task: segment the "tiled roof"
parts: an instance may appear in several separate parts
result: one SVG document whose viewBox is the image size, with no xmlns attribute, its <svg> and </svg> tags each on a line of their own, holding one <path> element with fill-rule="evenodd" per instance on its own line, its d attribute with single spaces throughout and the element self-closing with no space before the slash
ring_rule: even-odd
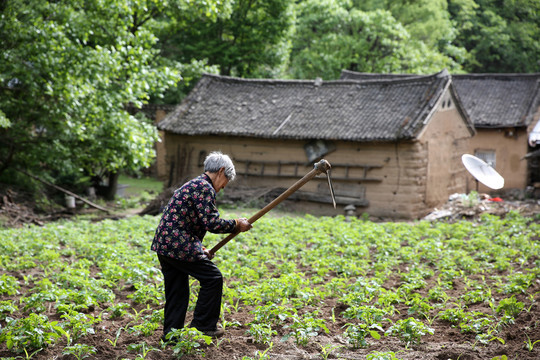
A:
<svg viewBox="0 0 540 360">
<path fill-rule="evenodd" d="M 158 124 L 158 128 L 174 133 L 188 135 L 228 135 L 267 138 L 294 139 L 315 139 L 361 141 L 390 141 L 414 139 L 425 125 L 441 96 L 451 83 L 449 73 L 443 71 L 433 75 L 397 80 L 385 80 L 362 83 L 346 80 L 328 81 L 244 79 L 205 74 L 185 100 Z"/>
<path fill-rule="evenodd" d="M 540 105 L 540 74 L 478 74 L 452 75 L 454 85 L 463 105 L 475 127 L 484 128 L 517 127 L 526 126 L 532 121 L 535 108 Z M 421 77 L 421 75 L 407 74 L 369 74 L 343 70 L 340 79 L 368 81 L 374 81 L 394 79 L 400 80 Z"/>
</svg>

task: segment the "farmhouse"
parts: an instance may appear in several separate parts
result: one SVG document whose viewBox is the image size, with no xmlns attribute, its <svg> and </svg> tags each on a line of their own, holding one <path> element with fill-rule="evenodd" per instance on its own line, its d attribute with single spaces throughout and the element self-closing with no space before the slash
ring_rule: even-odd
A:
<svg viewBox="0 0 540 360">
<path fill-rule="evenodd" d="M 452 75 L 453 84 L 464 107 L 475 127 L 477 134 L 471 139 L 467 153 L 475 155 L 493 166 L 505 179 L 505 191 L 512 189 L 524 190 L 528 185 L 532 186 L 540 184 L 540 173 L 539 158 L 535 156 L 527 156 L 532 149 L 529 144 L 528 139 L 530 133 L 540 117 L 540 74 L 468 74 L 466 75 Z M 367 81 L 377 81 L 383 79 L 402 79 L 419 76 L 408 74 L 378 74 L 362 73 L 343 70 L 340 79 Z M 483 192 L 490 192 L 489 188 L 477 183 L 471 176 L 467 176 L 467 190 L 477 190 Z"/>
<path fill-rule="evenodd" d="M 300 201 L 290 202 L 286 206 L 312 213 L 330 215 L 343 214 L 344 206 L 351 205 L 374 216 L 397 218 L 418 218 L 430 212 L 432 208 L 446 202 L 451 193 L 466 191 L 466 170 L 461 166 L 460 155 L 466 152 L 475 130 L 457 95 L 449 74 L 444 71 L 430 76 L 362 82 L 347 80 L 328 81 L 245 79 L 206 74 L 178 107 L 157 124 L 163 132 L 169 174 L 175 185 L 203 172 L 203 160 L 210 151 L 219 150 L 232 156 L 237 168 L 237 178 L 224 192 L 244 193 L 256 198 L 268 192 L 287 188 L 312 169 L 313 163 L 324 157 L 332 164 L 332 178 L 339 209 L 333 210 L 325 176 L 307 183 L 293 198 Z"/>
</svg>

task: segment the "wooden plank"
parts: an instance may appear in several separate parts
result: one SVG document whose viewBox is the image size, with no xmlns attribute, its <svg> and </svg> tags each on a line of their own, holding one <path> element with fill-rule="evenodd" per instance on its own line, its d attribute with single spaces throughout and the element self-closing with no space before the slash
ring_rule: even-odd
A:
<svg viewBox="0 0 540 360">
<path fill-rule="evenodd" d="M 248 173 L 240 171 L 237 171 L 237 175 L 249 176 L 254 177 L 263 177 L 270 178 L 268 177 L 289 178 L 295 178 L 299 177 L 295 174 L 270 174 L 252 173 Z M 382 182 L 384 179 L 376 178 L 364 178 L 340 177 L 332 176 L 331 178 L 332 180 L 350 182 Z"/>
<path fill-rule="evenodd" d="M 301 163 L 290 161 L 270 161 L 266 160 L 256 161 L 238 159 L 234 161 L 238 164 L 246 163 L 244 172 L 240 171 L 238 173 L 239 175 L 250 176 L 258 176 L 283 177 L 285 178 L 298 176 L 298 170 Z M 357 165 L 345 164 L 341 164 L 335 165 L 331 164 L 334 172 L 338 171 L 338 175 L 340 173 L 339 169 L 342 168 L 345 172 L 344 176 L 335 175 L 331 178 L 346 181 L 382 182 L 382 178 L 372 177 L 368 177 L 367 174 L 369 170 L 384 167 L 381 165 L 369 165 L 361 164 Z M 286 174 L 282 173 L 282 166 L 286 166 L 289 165 L 294 165 L 294 174 Z M 351 176 L 350 169 L 363 169 L 363 176 Z M 265 171 L 267 165 L 269 166 L 276 165 L 276 173 L 274 174 Z M 254 166 L 260 165 L 260 170 L 254 169 L 250 172 L 250 165 L 256 165 Z"/>
<path fill-rule="evenodd" d="M 305 192 L 297 192 L 290 197 L 291 200 L 311 201 L 314 202 L 332 204 L 332 199 L 330 195 L 324 195 L 319 193 Z M 365 199 L 361 198 L 350 197 L 344 196 L 335 196 L 336 204 L 341 205 L 348 205 L 350 204 L 361 207 L 365 207 L 369 206 L 369 201 Z"/>
</svg>

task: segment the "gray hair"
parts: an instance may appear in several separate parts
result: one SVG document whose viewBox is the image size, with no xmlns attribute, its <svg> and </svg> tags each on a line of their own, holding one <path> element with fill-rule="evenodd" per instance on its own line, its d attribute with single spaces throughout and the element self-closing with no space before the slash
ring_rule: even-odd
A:
<svg viewBox="0 0 540 360">
<path fill-rule="evenodd" d="M 235 179 L 236 173 L 234 165 L 230 157 L 229 156 L 218 151 L 210 153 L 206 158 L 204 162 L 204 171 L 207 172 L 214 173 L 218 172 L 221 168 L 225 168 L 225 175 L 230 182 Z"/>
</svg>

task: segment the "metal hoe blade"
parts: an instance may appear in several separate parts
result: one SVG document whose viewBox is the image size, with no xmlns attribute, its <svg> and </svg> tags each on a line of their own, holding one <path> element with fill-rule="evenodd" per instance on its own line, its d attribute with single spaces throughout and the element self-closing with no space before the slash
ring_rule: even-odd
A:
<svg viewBox="0 0 540 360">
<path fill-rule="evenodd" d="M 333 204 L 334 208 L 336 208 L 336 203 L 333 186 L 331 180 L 330 174 L 330 170 L 329 168 L 326 172 L 328 183 Z"/>
</svg>

